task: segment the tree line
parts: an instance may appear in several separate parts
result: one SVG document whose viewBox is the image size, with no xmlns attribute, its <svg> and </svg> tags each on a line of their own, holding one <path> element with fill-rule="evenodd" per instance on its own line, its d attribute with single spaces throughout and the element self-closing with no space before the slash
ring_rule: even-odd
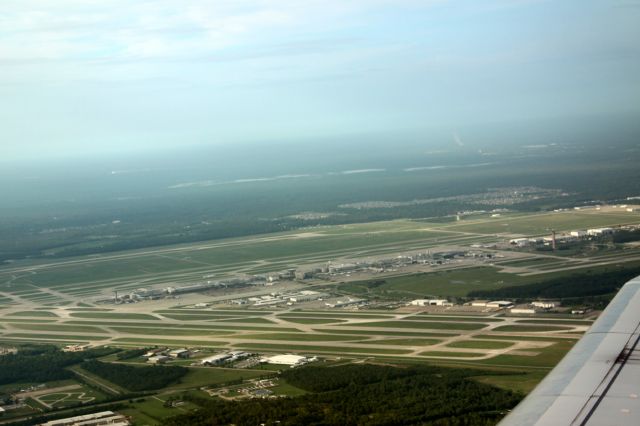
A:
<svg viewBox="0 0 640 426">
<path fill-rule="evenodd" d="M 122 387 L 135 392 L 162 388 L 177 381 L 189 372 L 187 368 L 178 366 L 144 366 L 138 367 L 127 365 L 101 362 L 96 360 L 91 360 L 82 364 L 83 369 Z"/>
<path fill-rule="evenodd" d="M 193 425 L 254 425 L 258 424 L 275 425 L 406 425 L 420 424 L 441 425 L 493 425 L 510 409 L 520 401 L 521 395 L 474 381 L 470 377 L 474 375 L 497 373 L 423 366 L 406 368 L 356 364 L 336 367 L 307 367 L 284 372 L 280 378 L 295 386 L 307 390 L 309 394 L 293 398 L 255 399 L 240 402 L 217 399 L 206 399 L 187 393 L 183 398 L 203 407 L 198 411 L 169 418 L 164 422 L 164 426 Z"/>
<path fill-rule="evenodd" d="M 0 384 L 7 384 L 25 382 L 35 382 L 40 383 L 57 380 L 61 380 L 73 378 L 74 374 L 65 368 L 82 362 L 86 359 L 90 359 L 107 355 L 119 350 L 111 348 L 102 348 L 92 349 L 82 352 L 62 352 L 56 347 L 51 345 L 31 346 L 18 347 L 18 353 L 5 355 L 0 357 Z"/>
<path fill-rule="evenodd" d="M 509 298 L 514 299 L 532 299 L 536 298 L 553 299 L 582 299 L 596 296 L 611 295 L 618 291 L 621 286 L 634 277 L 640 275 L 640 267 L 620 269 L 607 268 L 601 272 L 591 272 L 577 273 L 562 277 L 524 285 L 505 287 L 493 290 L 476 290 L 469 292 L 468 297 L 495 299 Z"/>
</svg>

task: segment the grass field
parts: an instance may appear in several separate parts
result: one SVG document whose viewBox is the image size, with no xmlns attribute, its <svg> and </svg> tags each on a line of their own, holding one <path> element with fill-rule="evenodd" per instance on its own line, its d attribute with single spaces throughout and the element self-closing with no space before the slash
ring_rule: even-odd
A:
<svg viewBox="0 0 640 426">
<path fill-rule="evenodd" d="M 404 346 L 429 346 L 441 342 L 441 340 L 434 339 L 414 338 L 391 338 L 389 339 L 384 339 L 368 340 L 358 341 L 358 343 L 365 343 L 389 345 Z"/>
<path fill-rule="evenodd" d="M 130 338 L 120 338 L 114 339 L 114 342 L 127 344 L 129 343 L 137 345 L 165 345 L 175 347 L 182 347 L 186 346 L 199 347 L 208 347 L 221 348 L 227 345 L 229 342 L 217 341 L 198 340 L 180 339 L 173 339 L 155 338 L 151 337 L 147 338 Z"/>
<path fill-rule="evenodd" d="M 179 407 L 171 408 L 164 405 L 165 400 L 162 395 L 158 397 L 151 397 L 139 398 L 133 401 L 129 405 L 130 408 L 118 411 L 125 415 L 130 416 L 134 419 L 136 425 L 148 425 L 153 426 L 161 424 L 163 418 L 184 413 L 188 410 L 192 410 L 198 408 L 197 406 L 187 403 Z"/>
<path fill-rule="evenodd" d="M 75 312 L 70 314 L 71 317 L 78 318 L 103 319 L 128 320 L 158 320 L 158 318 L 151 315 L 146 314 L 132 313 L 122 313 L 100 312 Z"/>
<path fill-rule="evenodd" d="M 113 309 L 107 308 L 84 307 L 69 307 L 71 308 L 67 308 L 67 311 L 89 312 L 106 312 L 113 311 Z M 77 304 L 80 305 L 80 303 Z"/>
<path fill-rule="evenodd" d="M 177 272 L 192 274 L 191 278 L 205 271 L 216 271 L 249 268 L 254 261 L 269 261 L 277 267 L 289 264 L 288 259 L 296 259 L 310 257 L 317 261 L 328 260 L 342 252 L 346 253 L 356 249 L 378 248 L 413 241 L 420 243 L 431 238 L 447 237 L 447 232 L 421 231 L 416 224 L 410 221 L 394 221 L 383 225 L 375 224 L 374 228 L 386 228 L 384 233 L 372 234 L 357 226 L 349 226 L 350 233 L 339 228 L 315 234 L 308 238 L 298 238 L 296 232 L 282 233 L 267 237 L 257 237 L 241 238 L 203 243 L 192 246 L 179 246 L 163 251 L 162 256 L 141 251 L 128 252 L 128 256 L 117 257 L 117 267 L 113 266 L 116 256 L 83 262 L 83 267 L 79 268 L 72 264 L 39 269 L 37 274 L 14 279 L 12 283 L 41 287 L 54 287 L 60 291 L 80 294 L 90 289 L 98 289 L 118 281 L 128 281 L 132 278 L 148 275 L 148 271 L 154 271 L 155 277 L 166 277 Z M 396 247 L 390 247 L 388 251 L 394 251 Z"/>
<path fill-rule="evenodd" d="M 21 316 L 30 317 L 58 317 L 55 313 L 47 311 L 20 311 L 18 312 L 13 312 L 8 314 L 8 316 L 18 316 L 23 317 Z"/>
<path fill-rule="evenodd" d="M 504 356 L 511 356 L 514 362 L 525 363 L 540 356 L 545 357 L 544 345 L 526 350 L 521 354 L 512 351 L 519 341 L 528 341 L 521 335 L 496 337 L 482 332 L 491 324 L 504 323 L 491 331 L 522 333 L 571 330 L 570 325 L 583 325 L 584 321 L 561 323 L 545 320 L 541 323 L 519 322 L 528 320 L 504 317 L 497 318 L 480 315 L 411 314 L 405 317 L 395 318 L 396 313 L 366 312 L 342 312 L 308 311 L 298 309 L 262 312 L 256 315 L 254 310 L 192 310 L 185 314 L 172 314 L 183 309 L 158 310 L 154 314 L 203 318 L 198 321 L 187 321 L 174 318 L 172 322 L 146 314 L 138 314 L 97 311 L 78 311 L 69 309 L 64 317 L 51 317 L 32 324 L 32 318 L 18 316 L 9 324 L 13 330 L 3 331 L 8 339 L 57 341 L 62 343 L 107 340 L 112 344 L 130 347 L 162 345 L 173 347 L 196 347 L 223 350 L 246 350 L 264 352 L 295 352 L 307 355 L 339 355 L 411 358 L 427 357 L 431 360 L 481 358 L 490 350 L 500 350 L 504 355 L 491 354 L 496 358 L 510 360 Z M 298 321 L 303 329 L 297 329 L 274 323 L 272 318 L 288 321 Z M 541 335 L 539 341 L 551 344 L 563 340 Z M 447 343 L 448 338 L 457 337 L 460 333 L 470 334 L 467 339 Z M 437 349 L 425 351 L 428 347 L 442 343 Z M 183 360 L 177 364 L 189 365 L 192 360 Z M 43 335 L 41 331 L 50 331 L 57 334 Z"/>
<path fill-rule="evenodd" d="M 494 328 L 493 331 L 500 332 L 520 332 L 524 333 L 533 332 L 543 332 L 556 331 L 571 330 L 571 327 L 553 326 L 549 326 L 517 325 L 506 325 Z"/>
<path fill-rule="evenodd" d="M 211 315 L 205 314 L 185 314 L 163 313 L 162 316 L 167 318 L 172 319 L 183 321 L 226 321 L 233 322 L 237 315 L 231 316 L 224 316 L 215 314 Z M 265 324 L 271 322 L 262 318 L 256 318 L 255 318 L 258 323 L 260 319 L 262 319 Z M 253 315 L 248 313 L 244 315 Z"/>
<path fill-rule="evenodd" d="M 436 351 L 426 351 L 420 353 L 420 356 L 433 357 L 451 357 L 470 358 L 479 357 L 483 355 L 482 353 L 457 352 Z"/>
<path fill-rule="evenodd" d="M 268 344 L 249 343 L 245 344 L 237 344 L 236 346 L 240 348 L 255 350 L 274 351 L 284 351 L 303 352 L 307 354 L 320 353 L 347 353 L 351 354 L 355 353 L 376 354 L 401 354 L 410 353 L 410 350 L 396 349 L 363 348 L 336 346 L 299 345 Z"/>
<path fill-rule="evenodd" d="M 464 341 L 459 341 L 451 343 L 445 346 L 452 348 L 480 349 L 502 349 L 507 348 L 513 346 L 514 343 L 507 342 L 501 341 L 477 340 L 466 340 Z"/>
<path fill-rule="evenodd" d="M 260 326 L 253 324 L 239 325 L 241 324 L 228 324 L 216 322 L 212 322 L 211 325 L 205 326 L 198 326 L 198 327 L 186 324 L 186 327 L 193 328 L 199 328 L 215 330 L 240 331 L 264 331 L 287 332 L 295 332 L 300 331 L 295 328 L 271 326 Z M 159 325 L 161 326 L 161 322 Z"/>
<path fill-rule="evenodd" d="M 287 383 L 281 379 L 276 386 L 270 388 L 276 395 L 280 395 L 290 397 L 300 396 L 308 393 L 303 390 L 291 385 Z"/>
<path fill-rule="evenodd" d="M 540 279 L 536 277 L 524 277 L 514 274 L 501 272 L 498 268 L 486 266 L 488 267 L 475 267 L 429 273 L 415 274 L 388 278 L 384 278 L 385 283 L 371 288 L 372 280 L 358 281 L 338 285 L 339 290 L 358 295 L 378 295 L 416 298 L 454 296 L 466 296 L 469 291 L 476 290 L 489 290 L 511 285 L 517 285 L 530 283 Z"/>
<path fill-rule="evenodd" d="M 348 311 L 335 312 L 317 311 L 293 309 L 287 313 L 277 314 L 278 317 L 286 319 L 291 317 L 298 318 L 308 317 L 315 318 L 320 318 L 327 317 L 337 319 L 353 318 L 370 319 L 383 319 L 393 317 L 393 314 L 381 314 L 377 312 L 375 313 L 361 312 L 357 313 Z"/>
<path fill-rule="evenodd" d="M 84 321 L 80 320 L 71 320 L 64 323 L 67 324 L 77 324 L 98 325 L 111 327 L 115 326 L 120 327 L 133 327 L 145 330 L 146 329 L 196 329 L 212 331 L 211 325 L 203 325 L 187 323 L 183 324 L 156 322 L 133 322 L 119 321 L 115 322 L 103 321 L 94 321 L 88 320 Z"/>
<path fill-rule="evenodd" d="M 97 327 L 92 326 L 76 325 L 54 324 L 12 324 L 12 327 L 15 328 L 25 330 L 50 331 L 59 332 L 67 332 L 90 333 L 106 334 L 109 333 L 105 330 Z"/>
<path fill-rule="evenodd" d="M 233 337 L 238 339 L 257 340 L 279 340 L 312 342 L 335 341 L 351 341 L 362 337 L 361 336 L 328 334 L 286 333 L 267 333 L 261 334 L 255 333 L 257 334 L 240 334 Z"/>
<path fill-rule="evenodd" d="M 505 320 L 501 318 L 497 318 L 486 316 L 467 316 L 441 315 L 436 315 L 425 313 L 421 313 L 411 317 L 411 321 L 429 321 L 460 322 L 480 322 L 487 323 L 498 322 L 502 322 Z"/>
<path fill-rule="evenodd" d="M 110 326 L 109 328 L 117 332 L 139 335 L 154 336 L 212 336 L 227 335 L 230 333 L 221 333 L 217 331 L 197 329 L 156 328 L 147 327 L 147 328 L 126 327 Z"/>
<path fill-rule="evenodd" d="M 550 368 L 554 367 L 573 346 L 573 342 L 567 341 L 554 342 L 551 346 L 545 348 L 534 350 L 538 354 L 534 356 L 523 356 L 506 354 L 483 360 L 481 364 L 490 365 L 502 365 L 513 366 L 521 368 L 542 367 Z"/>
<path fill-rule="evenodd" d="M 401 337 L 408 336 L 431 337 L 438 337 L 442 338 L 447 337 L 455 337 L 459 335 L 454 333 L 439 332 L 435 333 L 425 332 L 392 331 L 378 330 L 374 332 L 370 330 L 363 330 L 351 329 L 347 330 L 331 329 L 322 329 L 313 331 L 320 331 L 324 333 L 341 334 L 350 334 L 355 335 L 357 334 L 370 336 L 374 334 L 378 336 L 397 336 Z"/>
<path fill-rule="evenodd" d="M 343 323 L 348 321 L 344 319 L 328 318 L 321 318 L 299 317 L 291 317 L 289 316 L 285 317 L 281 316 L 281 318 L 289 322 L 301 324 L 322 324 L 339 323 Z"/>
<path fill-rule="evenodd" d="M 375 327 L 398 328 L 430 329 L 461 330 L 476 330 L 484 328 L 488 325 L 487 324 L 481 323 L 447 322 L 429 321 L 412 321 L 407 320 L 403 321 L 387 321 L 373 322 L 359 323 L 357 327 Z"/>
<path fill-rule="evenodd" d="M 473 335 L 472 338 L 483 339 L 499 340 L 520 341 L 534 341 L 557 342 L 568 341 L 576 340 L 570 335 L 559 335 L 555 334 L 552 336 L 548 335 L 538 336 L 518 336 L 520 335 L 512 336 L 497 335 L 483 334 Z"/>
<path fill-rule="evenodd" d="M 96 401 L 104 398 L 104 394 L 86 386 L 83 386 L 79 389 L 75 389 L 72 391 L 58 392 L 42 395 L 35 398 L 39 402 L 46 404 L 54 408 L 65 408 Z"/>
<path fill-rule="evenodd" d="M 189 315 L 187 314 L 202 315 L 209 315 L 220 318 L 229 317 L 247 316 L 249 315 L 253 317 L 258 316 L 266 316 L 275 313 L 274 311 L 254 310 L 247 309 L 243 310 L 216 310 L 212 309 L 208 310 L 188 308 L 184 307 L 185 308 L 164 309 L 154 311 L 154 313 L 161 314 L 182 314 Z"/>
<path fill-rule="evenodd" d="M 530 392 L 546 375 L 547 371 L 526 371 L 511 375 L 478 376 L 473 378 L 473 380 L 511 390 L 525 394 Z"/>
<path fill-rule="evenodd" d="M 557 212 L 534 214 L 508 215 L 498 220 L 491 221 L 485 220 L 457 223 L 445 226 L 440 229 L 486 234 L 508 233 L 534 236 L 541 235 L 547 236 L 549 229 L 561 230 L 584 229 L 630 223 L 637 223 L 638 217 L 633 215 L 625 214 L 602 213 L 597 211 L 587 212 L 574 212 Z"/>
<path fill-rule="evenodd" d="M 526 319 L 516 321 L 520 324 L 538 324 L 561 325 L 580 325 L 591 326 L 593 323 L 593 321 L 583 320 L 569 320 L 563 319 L 559 320 L 551 319 Z"/>
<path fill-rule="evenodd" d="M 527 267 L 532 266 L 548 265 L 554 263 L 564 263 L 562 262 L 558 262 L 558 260 L 553 258 L 543 258 L 539 257 L 537 258 L 533 258 L 521 260 L 516 260 L 500 262 L 501 267 L 502 266 Z"/>
<path fill-rule="evenodd" d="M 245 380 L 259 377 L 272 375 L 271 371 L 255 370 L 234 369 L 211 367 L 201 367 L 195 368 L 191 367 L 187 375 L 180 379 L 180 383 L 168 387 L 164 390 L 171 390 L 191 388 L 206 386 L 215 386 L 239 380 Z"/>
<path fill-rule="evenodd" d="M 19 338 L 22 340 L 26 340 L 38 343 L 48 340 L 65 342 L 66 343 L 72 343 L 81 341 L 85 342 L 90 341 L 99 341 L 108 339 L 108 336 L 102 335 L 103 336 L 93 335 L 74 335 L 50 334 L 28 333 L 8 333 L 2 335 L 2 337 L 13 338 Z"/>
<path fill-rule="evenodd" d="M 254 318 L 251 317 L 247 318 L 230 318 L 218 320 L 216 321 L 222 322 L 243 323 L 264 324 L 275 324 L 275 322 L 268 319 L 262 318 Z"/>
</svg>

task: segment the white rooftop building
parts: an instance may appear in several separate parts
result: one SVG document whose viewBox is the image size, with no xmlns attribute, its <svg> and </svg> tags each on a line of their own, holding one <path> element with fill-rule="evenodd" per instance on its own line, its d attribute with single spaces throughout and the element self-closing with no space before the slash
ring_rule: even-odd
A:
<svg viewBox="0 0 640 426">
<path fill-rule="evenodd" d="M 282 355 L 277 355 L 270 357 L 264 358 L 264 361 L 271 364 L 279 364 L 292 366 L 297 366 L 302 365 L 309 362 L 309 358 L 303 356 L 291 354 L 286 354 Z"/>
<path fill-rule="evenodd" d="M 518 238 L 514 239 L 511 239 L 509 244 L 516 245 L 519 247 L 523 247 L 527 246 L 531 244 L 531 242 L 529 238 Z"/>
<path fill-rule="evenodd" d="M 515 314 L 535 314 L 536 312 L 535 308 L 531 308 L 527 307 L 515 308 L 515 307 L 510 309 L 510 313 Z"/>
<path fill-rule="evenodd" d="M 559 302 L 549 301 L 535 301 L 531 303 L 531 305 L 538 308 L 547 309 L 552 309 L 559 305 Z"/>
<path fill-rule="evenodd" d="M 452 306 L 453 304 L 448 301 L 449 300 L 443 299 L 417 299 L 412 301 L 411 300 L 410 305 L 415 306 Z"/>
<path fill-rule="evenodd" d="M 155 355 L 157 356 L 152 356 L 147 359 L 147 362 L 153 364 L 161 364 L 166 362 L 172 359 L 170 356 L 162 355 Z"/>
<path fill-rule="evenodd" d="M 596 236 L 612 234 L 614 232 L 613 228 L 607 228 L 609 227 L 605 228 L 597 228 L 589 229 L 587 230 L 587 234 L 591 236 Z"/>
<path fill-rule="evenodd" d="M 491 301 L 486 304 L 487 307 L 496 308 L 506 308 L 510 307 L 514 305 L 514 303 L 510 301 Z"/>
<path fill-rule="evenodd" d="M 181 349 L 176 349 L 169 352 L 169 356 L 175 358 L 188 358 L 191 354 L 189 350 L 185 348 L 179 348 Z"/>
<path fill-rule="evenodd" d="M 124 415 L 118 414 L 111 411 L 105 411 L 101 412 L 77 416 L 61 419 L 53 420 L 41 424 L 41 426 L 97 426 L 101 425 L 118 426 L 127 426 L 131 424 Z"/>
<path fill-rule="evenodd" d="M 228 353 L 220 353 L 222 354 L 217 354 L 203 359 L 199 361 L 201 365 L 218 365 L 223 363 L 231 359 L 232 355 Z"/>
</svg>

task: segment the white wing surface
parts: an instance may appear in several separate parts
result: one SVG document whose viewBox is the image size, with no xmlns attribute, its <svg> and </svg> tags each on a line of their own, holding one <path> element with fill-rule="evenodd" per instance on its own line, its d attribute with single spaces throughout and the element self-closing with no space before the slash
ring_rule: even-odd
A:
<svg viewBox="0 0 640 426">
<path fill-rule="evenodd" d="M 501 422 L 499 426 L 557 425 L 639 426 L 640 422 L 640 349 L 638 345 L 640 338 L 640 276 L 624 285 L 602 314 L 585 335 L 541 383 Z"/>
</svg>

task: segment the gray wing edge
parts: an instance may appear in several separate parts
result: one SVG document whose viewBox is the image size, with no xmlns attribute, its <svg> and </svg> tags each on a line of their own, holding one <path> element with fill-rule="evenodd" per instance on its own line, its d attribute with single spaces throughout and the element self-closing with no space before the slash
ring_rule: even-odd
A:
<svg viewBox="0 0 640 426">
<path fill-rule="evenodd" d="M 500 422 L 498 426 L 595 425 L 640 425 L 640 331 L 640 277 L 636 277 L 623 286 L 598 319 L 574 347 L 531 393 L 507 416 Z"/>
</svg>

